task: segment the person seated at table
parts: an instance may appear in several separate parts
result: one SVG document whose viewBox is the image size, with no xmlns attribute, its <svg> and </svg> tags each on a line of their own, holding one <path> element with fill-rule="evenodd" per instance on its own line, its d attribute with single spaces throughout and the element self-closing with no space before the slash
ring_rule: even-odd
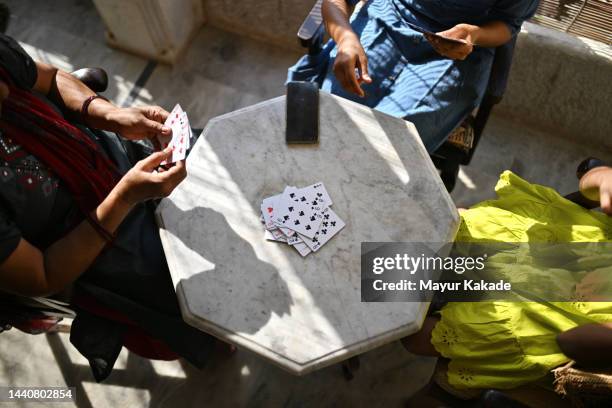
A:
<svg viewBox="0 0 612 408">
<path fill-rule="evenodd" d="M 169 150 L 153 152 L 136 163 L 131 163 L 126 148 L 132 142 L 172 133 L 163 123 L 169 113 L 160 107 L 120 108 L 100 97 L 71 75 L 47 64 L 34 62 L 14 39 L 0 34 L 0 291 L 29 296 L 45 296 L 60 292 L 76 281 L 75 296 L 81 299 L 72 328 L 71 340 L 81 345 L 87 357 L 98 362 L 99 378 L 107 376 L 121 347 L 121 339 L 140 330 L 197 366 L 202 366 L 207 358 L 211 338 L 183 322 L 155 222 L 151 200 L 166 196 L 186 177 L 185 161 L 180 161 L 164 170 L 159 164 L 171 157 Z M 95 350 L 109 350 L 111 361 L 101 361 Z M 108 319 L 82 320 L 93 312 Z M 79 339 L 75 329 L 86 327 L 85 339 Z M 100 346 L 87 356 L 87 347 Z M 122 322 L 121 326 L 110 325 L 109 320 Z"/>
<path fill-rule="evenodd" d="M 612 366 L 612 302 L 588 301 L 605 299 L 593 289 L 603 282 L 604 293 L 609 287 L 609 277 L 612 272 L 608 251 L 604 249 L 603 257 L 589 257 L 589 272 L 575 286 L 575 302 L 449 302 L 433 315 L 426 318 L 421 331 L 402 340 L 410 352 L 450 359 L 448 367 L 448 382 L 456 388 L 512 388 L 543 378 L 552 369 L 572 359 L 585 366 L 594 365 Z M 599 200 L 603 213 L 587 210 L 562 197 L 551 188 L 530 184 L 508 171 L 503 173 L 496 187 L 498 199 L 483 202 L 461 212 L 461 222 L 456 242 L 591 242 L 612 243 L 612 168 L 603 166 L 592 169 L 583 176 L 580 182 L 582 194 L 592 200 Z"/>
<path fill-rule="evenodd" d="M 323 21 L 331 39 L 319 54 L 303 56 L 289 71 L 288 80 L 317 82 L 321 89 L 414 123 L 428 151 L 434 152 L 470 112 L 480 104 L 485 92 L 493 60 L 494 48 L 507 43 L 520 29 L 523 22 L 535 14 L 538 0 L 445 0 L 437 1 L 415 0 L 371 0 L 364 2 L 349 20 L 349 6 L 357 4 L 359 0 L 324 0 L 322 6 Z M 421 33 L 415 27 L 464 41 L 460 44 L 441 43 L 434 37 Z"/>
</svg>

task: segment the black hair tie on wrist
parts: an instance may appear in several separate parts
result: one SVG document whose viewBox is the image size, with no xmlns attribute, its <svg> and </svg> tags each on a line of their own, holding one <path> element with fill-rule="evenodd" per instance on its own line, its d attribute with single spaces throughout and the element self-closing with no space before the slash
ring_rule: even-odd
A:
<svg viewBox="0 0 612 408">
<path fill-rule="evenodd" d="M 81 110 L 81 118 L 85 118 L 88 114 L 88 110 L 89 106 L 94 100 L 99 98 L 104 100 L 108 102 L 108 99 L 100 95 L 96 94 L 89 97 L 83 102 Z"/>
</svg>

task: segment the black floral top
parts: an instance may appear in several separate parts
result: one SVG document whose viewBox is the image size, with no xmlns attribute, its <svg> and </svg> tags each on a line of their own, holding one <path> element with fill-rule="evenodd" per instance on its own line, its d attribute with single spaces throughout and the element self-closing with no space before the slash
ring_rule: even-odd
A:
<svg viewBox="0 0 612 408">
<path fill-rule="evenodd" d="M 60 219 L 70 222 L 77 215 L 76 210 L 68 193 L 54 174 L 20 146 L 4 135 L 0 122 L 0 262 L 4 261 L 14 250 L 22 237 L 39 248 L 47 247 L 61 233 L 65 223 L 55 223 Z M 37 80 L 37 73 L 35 63 L 15 41 L 5 36 L 0 36 L 0 63 L 12 78 L 17 86 L 31 90 Z"/>
<path fill-rule="evenodd" d="M 153 203 L 149 202 L 135 206 L 116 232 L 116 239 L 95 260 L 90 267 L 76 282 L 75 290 L 93 297 L 102 304 L 122 313 L 154 337 L 162 340 L 178 353 L 196 366 L 202 366 L 213 343 L 210 337 L 188 325 L 182 319 L 155 220 Z M 76 204 L 65 186 L 55 175 L 24 148 L 3 135 L 0 112 L 0 264 L 8 258 L 22 237 L 42 250 L 67 233 L 82 217 Z M 13 39 L 0 34 L 0 64 L 13 79 L 16 85 L 26 89 L 32 89 L 36 81 L 37 70 L 34 62 Z M 123 140 L 116 134 L 92 130 L 75 124 L 95 141 L 115 164 L 121 173 L 125 173 L 135 161 L 149 154 L 150 148 Z M 101 327 L 99 322 L 90 326 L 84 325 L 81 311 L 76 316 L 82 322 L 76 325 L 82 329 L 77 333 L 72 325 L 71 340 L 89 336 L 78 349 L 89 358 L 92 353 L 99 357 L 95 342 L 109 342 L 112 337 L 121 336 L 122 332 Z M 90 332 L 91 326 L 102 330 L 103 334 Z M 114 359 L 107 362 L 112 367 Z"/>
<path fill-rule="evenodd" d="M 22 238 L 42 250 L 61 238 L 84 218 L 64 183 L 24 147 L 17 144 L 2 133 L 3 124 L 0 115 L 0 262 L 5 261 L 13 252 Z M 102 288 L 116 294 L 123 294 L 135 300 L 146 302 L 159 297 L 160 291 L 172 299 L 171 308 L 175 308 L 176 302 L 151 204 L 143 204 L 134 208 L 118 229 L 115 241 L 101 253 L 79 280 L 80 285 L 96 291 Z M 35 63 L 13 39 L 0 34 L 0 63 L 12 78 L 17 86 L 31 90 L 36 82 L 37 74 Z M 125 173 L 132 165 L 127 153 L 126 145 L 117 134 L 93 130 L 75 124 L 96 142 L 115 164 L 121 173 Z"/>
</svg>

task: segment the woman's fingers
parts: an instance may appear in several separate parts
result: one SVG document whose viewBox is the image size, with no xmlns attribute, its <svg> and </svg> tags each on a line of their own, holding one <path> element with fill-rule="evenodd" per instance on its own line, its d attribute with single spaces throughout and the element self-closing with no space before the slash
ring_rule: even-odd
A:
<svg viewBox="0 0 612 408">
<path fill-rule="evenodd" d="M 348 91 L 356 94 L 362 97 L 366 95 L 361 87 L 357 76 L 356 69 L 359 69 L 358 62 L 359 64 L 359 57 L 355 55 L 350 60 L 341 62 L 341 71 L 337 77 L 340 81 L 344 89 Z"/>
<path fill-rule="evenodd" d="M 600 205 L 602 209 L 602 211 L 608 215 L 612 215 L 612 191 L 608 191 L 602 190 L 600 192 Z"/>
<path fill-rule="evenodd" d="M 156 135 L 152 135 L 148 137 L 150 141 L 153 145 L 156 152 L 162 150 L 162 146 L 158 139 L 157 139 Z"/>
<path fill-rule="evenodd" d="M 370 83 L 371 79 L 369 76 L 367 64 L 367 58 L 359 40 L 356 36 L 351 36 L 338 43 L 338 49 L 333 68 L 334 73 L 337 79 L 345 90 L 356 94 L 362 97 L 366 95 L 361 87 L 360 82 Z"/>
<path fill-rule="evenodd" d="M 142 115 L 139 122 L 142 134 L 148 138 L 152 139 L 158 135 L 169 136 L 171 133 L 171 128 L 164 125 L 165 122 L 169 115 L 167 111 L 158 106 L 147 106 L 138 108 Z"/>
<path fill-rule="evenodd" d="M 437 53 L 441 55 L 446 57 L 446 56 L 437 38 L 428 34 L 424 34 L 424 35 L 427 40 L 432 46 Z"/>
<path fill-rule="evenodd" d="M 136 164 L 140 167 L 140 169 L 144 171 L 151 172 L 159 167 L 162 162 L 171 158 L 172 153 L 172 149 L 168 148 L 167 149 L 153 153 Z"/>
<path fill-rule="evenodd" d="M 158 121 L 162 122 L 162 123 L 166 121 L 170 113 L 161 107 L 157 106 L 155 108 L 155 113 L 158 117 L 159 119 Z"/>
<path fill-rule="evenodd" d="M 146 117 L 142 119 L 142 123 L 148 136 L 160 134 L 168 137 L 171 133 L 171 128 L 166 126 L 159 122 L 150 119 Z"/>
<path fill-rule="evenodd" d="M 437 53 L 447 58 L 459 60 L 464 60 L 472 52 L 473 48 L 472 44 L 467 43 L 461 44 L 443 40 L 435 36 L 428 34 L 423 34 L 427 40 L 432 46 Z"/>
<path fill-rule="evenodd" d="M 372 80 L 370 76 L 369 77 L 368 66 L 368 61 L 367 56 L 363 55 L 359 57 L 359 66 L 360 78 L 363 82 L 368 84 L 372 82 Z"/>
<path fill-rule="evenodd" d="M 182 160 L 175 163 L 172 167 L 161 173 L 157 175 L 161 184 L 161 188 L 160 195 L 165 196 L 169 195 L 186 177 L 186 167 L 185 162 L 186 161 Z"/>
<path fill-rule="evenodd" d="M 350 90 L 360 96 L 364 98 L 365 94 L 358 80 L 356 73 L 355 65 L 353 64 L 345 70 L 346 82 L 347 80 Z"/>
<path fill-rule="evenodd" d="M 339 54 L 334 64 L 333 70 L 336 78 L 340 83 L 343 88 L 349 92 L 358 93 L 352 81 L 351 82 L 351 77 L 348 71 L 352 71 L 354 77 L 354 63 L 351 63 L 351 58 L 348 57 L 342 54 Z"/>
<path fill-rule="evenodd" d="M 143 113 L 146 117 L 150 119 L 161 123 L 165 122 L 169 115 L 170 114 L 166 110 L 159 106 L 147 106 L 142 108 L 141 108 Z"/>
<path fill-rule="evenodd" d="M 165 173 L 166 173 L 164 177 L 175 177 L 176 174 L 179 174 L 186 173 L 186 167 L 185 160 L 180 160 L 176 162 L 175 162 L 173 166 L 166 170 Z"/>
</svg>

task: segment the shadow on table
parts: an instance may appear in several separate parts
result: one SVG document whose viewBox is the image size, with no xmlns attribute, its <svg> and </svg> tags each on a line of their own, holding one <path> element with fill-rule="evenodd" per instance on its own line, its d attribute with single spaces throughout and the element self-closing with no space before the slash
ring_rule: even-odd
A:
<svg viewBox="0 0 612 408">
<path fill-rule="evenodd" d="M 326 155 L 309 155 L 312 160 L 301 174 L 292 173 L 290 181 L 278 163 L 295 166 L 297 162 L 291 161 L 291 155 L 281 158 L 265 171 L 265 186 L 255 177 L 245 177 L 241 163 L 224 163 L 224 167 L 243 195 L 249 198 L 255 214 L 260 213 L 259 200 L 251 200 L 252 196 L 265 197 L 265 193 L 252 191 L 270 185 L 279 186 L 284 184 L 305 185 L 322 179 L 334 201 L 334 208 L 348 224 L 334 240 L 343 240 L 349 244 L 334 251 L 334 245 L 326 245 L 318 252 L 303 258 L 289 248 L 280 248 L 291 253 L 285 259 L 289 261 L 308 297 L 312 299 L 313 309 L 304 320 L 305 327 L 299 327 L 301 339 L 306 338 L 313 342 L 313 350 L 318 349 L 322 353 L 351 348 L 346 357 L 367 348 L 384 336 L 390 341 L 399 334 L 386 335 L 393 319 L 397 321 L 394 331 L 404 327 L 414 329 L 414 319 L 421 320 L 420 306 L 408 305 L 404 307 L 389 303 L 361 303 L 360 298 L 360 259 L 358 255 L 360 243 L 378 237 L 393 241 L 400 237 L 414 237 L 426 241 L 437 242 L 446 238 L 449 223 L 456 222 L 445 205 L 432 205 L 430 199 L 439 199 L 443 184 L 427 176 L 436 174 L 432 165 L 431 172 L 423 168 L 423 160 L 430 160 L 421 146 L 415 143 L 404 122 L 375 111 L 369 115 L 359 107 L 344 105 L 341 99 L 325 98 L 320 106 L 326 113 L 321 115 L 321 140 L 318 146 L 290 146 L 289 150 L 306 149 L 329 149 Z M 243 113 L 241 119 L 246 125 L 235 132 L 241 136 L 257 138 L 263 128 L 274 134 L 269 140 L 283 140 L 284 123 L 276 111 L 266 113 L 264 109 L 277 110 L 278 103 Z M 377 208 L 376 198 L 369 190 L 381 191 L 381 184 L 389 191 L 403 191 L 406 195 L 405 201 L 393 203 L 393 219 L 404 220 L 403 225 L 394 225 L 392 234 L 380 227 L 380 219 L 370 208 Z M 220 268 L 228 269 L 237 274 L 234 283 L 244 290 L 241 279 L 248 280 L 248 268 L 236 268 L 236 259 L 220 258 L 206 248 L 192 248 Z M 267 298 L 275 292 L 252 288 L 248 303 L 259 302 L 263 307 L 261 313 L 278 310 L 279 306 L 266 303 L 282 301 Z M 208 137 L 207 141 L 211 149 L 223 158 L 228 137 Z M 223 218 L 224 230 L 214 232 L 222 243 L 231 242 L 234 233 Z M 284 285 L 275 265 L 266 265 L 266 272 L 270 266 L 275 280 L 273 285 Z M 260 262 L 247 242 L 240 240 L 241 246 L 248 248 L 248 257 Z M 314 356 L 315 352 L 294 350 L 292 354 L 307 358 Z M 311 268 L 314 258 L 327 260 L 319 269 Z M 330 167 L 323 161 L 334 156 L 341 164 Z M 253 312 L 243 305 L 233 310 L 253 316 Z M 238 327 L 250 333 L 254 332 L 250 321 Z M 367 134 L 368 129 L 382 129 L 385 136 Z M 283 333 L 279 333 L 275 346 L 284 346 Z M 290 302 L 285 288 L 280 292 L 283 302 Z M 227 327 L 237 327 L 217 318 L 215 321 Z M 197 226 L 209 226 L 211 221 L 199 220 Z M 198 296 L 197 289 L 191 288 L 190 300 Z M 329 170 L 331 174 L 317 174 L 316 168 Z M 430 220 L 427 230 L 423 230 L 424 220 Z M 332 142 L 329 138 L 336 134 L 339 138 Z M 259 327 L 264 327 L 267 321 L 259 321 Z M 275 153 L 281 153 L 282 149 L 270 149 Z M 375 324 L 367 319 L 378 319 Z M 228 262 L 222 267 L 218 262 Z M 358 196 L 357 191 L 365 192 Z"/>
<path fill-rule="evenodd" d="M 197 247 L 186 240 L 182 242 L 210 263 L 214 264 L 214 268 L 194 273 L 190 278 L 180 280 L 177 287 L 177 293 L 185 293 L 191 313 L 201 316 L 211 316 L 210 321 L 231 323 L 236 332 L 253 334 L 266 324 L 273 313 L 280 316 L 289 312 L 292 303 L 286 283 L 279 275 L 275 267 L 258 259 L 252 246 L 235 232 L 222 214 L 210 208 L 199 207 L 186 211 L 180 209 L 174 203 L 167 201 L 165 210 L 177 214 L 177 219 L 183 220 L 193 227 L 202 226 L 208 230 L 205 239 L 191 241 L 198 242 Z M 207 302 L 199 304 L 193 300 L 203 297 L 218 299 L 216 303 Z M 249 280 L 249 270 L 257 270 L 258 280 Z M 233 244 L 227 246 L 228 241 Z"/>
</svg>

